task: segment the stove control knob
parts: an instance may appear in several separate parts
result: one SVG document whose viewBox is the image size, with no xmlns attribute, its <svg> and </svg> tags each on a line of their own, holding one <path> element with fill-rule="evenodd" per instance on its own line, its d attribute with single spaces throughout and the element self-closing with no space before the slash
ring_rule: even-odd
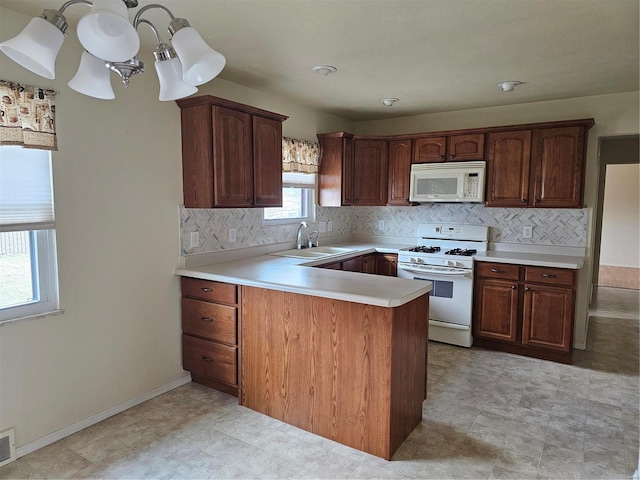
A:
<svg viewBox="0 0 640 480">
<path fill-rule="evenodd" d="M 452 260 L 447 260 L 447 266 L 455 266 L 455 262 L 451 261 Z"/>
<path fill-rule="evenodd" d="M 456 261 L 455 264 L 456 267 L 460 267 L 464 266 L 462 262 L 460 262 Z"/>
<path fill-rule="evenodd" d="M 410 263 L 424 263 L 424 260 L 420 258 L 417 258 L 411 257 L 410 261 L 412 262 Z"/>
</svg>

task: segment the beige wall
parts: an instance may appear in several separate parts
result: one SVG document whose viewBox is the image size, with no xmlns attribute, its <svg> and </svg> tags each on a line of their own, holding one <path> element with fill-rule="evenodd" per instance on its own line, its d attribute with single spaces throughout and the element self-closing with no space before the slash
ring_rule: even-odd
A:
<svg viewBox="0 0 640 480">
<path fill-rule="evenodd" d="M 0 54 L 1 78 L 59 90 L 57 109 L 59 151 L 52 153 L 62 315 L 20 321 L 0 326 L 0 430 L 14 426 L 19 447 L 178 379 L 185 374 L 181 367 L 179 285 L 174 273 L 179 253 L 179 222 L 178 205 L 182 203 L 179 108 L 172 102 L 159 102 L 157 81 L 151 57 L 142 56 L 148 72 L 132 79 L 128 90 L 112 76 L 116 101 L 100 101 L 75 93 L 65 85 L 76 71 L 82 50 L 71 31 L 57 59 L 55 80 L 47 80 L 32 74 Z M 220 96 L 291 116 L 284 125 L 285 135 L 314 140 L 316 131 L 350 129 L 349 122 L 299 106 L 295 103 L 216 79 L 200 91 Z M 30 18 L 1 8 L 0 27 L 3 40 L 17 34 Z"/>
<path fill-rule="evenodd" d="M 600 266 L 640 267 L 640 164 L 609 164 L 606 168 L 606 172 L 600 258 Z"/>
</svg>

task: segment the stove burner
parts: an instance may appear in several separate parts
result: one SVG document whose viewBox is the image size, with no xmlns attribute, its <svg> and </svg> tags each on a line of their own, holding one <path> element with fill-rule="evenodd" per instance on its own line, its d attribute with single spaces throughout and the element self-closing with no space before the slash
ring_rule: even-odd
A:
<svg viewBox="0 0 640 480">
<path fill-rule="evenodd" d="M 435 253 L 441 251 L 440 247 L 426 246 L 418 246 L 416 247 L 411 248 L 407 251 L 413 252 L 426 253 Z"/>
<path fill-rule="evenodd" d="M 472 256 L 477 253 L 477 249 L 463 249 L 458 248 L 445 252 L 446 255 L 469 256 Z"/>
</svg>

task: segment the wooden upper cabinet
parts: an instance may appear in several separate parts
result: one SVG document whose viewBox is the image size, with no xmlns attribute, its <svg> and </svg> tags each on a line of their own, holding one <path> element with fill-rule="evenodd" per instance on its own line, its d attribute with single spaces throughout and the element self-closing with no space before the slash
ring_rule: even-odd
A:
<svg viewBox="0 0 640 480">
<path fill-rule="evenodd" d="M 320 146 L 320 160 L 318 176 L 318 184 L 319 188 L 318 199 L 320 206 L 348 206 L 353 204 L 353 170 L 354 166 L 353 145 L 353 135 L 343 132 L 318 135 Z"/>
<path fill-rule="evenodd" d="M 488 139 L 487 186 L 487 196 L 486 205 L 494 207 L 502 206 L 506 207 L 527 205 L 528 200 L 531 152 L 531 144 L 532 130 L 528 130 L 490 133 Z"/>
<path fill-rule="evenodd" d="M 254 204 L 259 207 L 273 207 L 282 206 L 282 122 L 258 116 L 253 116 L 253 124 L 254 180 Z"/>
<path fill-rule="evenodd" d="M 532 148 L 532 172 L 530 184 L 531 197 L 529 202 L 538 207 L 573 208 L 582 207 L 585 163 L 585 128 L 581 126 L 560 128 L 549 128 L 534 130 Z"/>
<path fill-rule="evenodd" d="M 453 161 L 462 161 L 481 160 L 485 158 L 485 134 L 481 133 L 476 133 L 472 134 L 465 134 L 434 137 L 416 138 L 414 142 L 414 147 L 412 163 L 423 163 Z"/>
<path fill-rule="evenodd" d="M 456 135 L 448 137 L 447 146 L 447 161 L 464 161 L 481 160 L 485 158 L 485 134 L 465 134 L 463 135 Z"/>
<path fill-rule="evenodd" d="M 445 135 L 440 137 L 434 137 L 418 138 L 414 140 L 414 146 L 412 163 L 442 162 L 446 160 L 446 154 L 447 138 Z"/>
<path fill-rule="evenodd" d="M 253 186 L 252 121 L 251 115 L 247 113 L 220 107 L 213 107 L 214 145 L 214 206 L 225 207 L 247 207 L 253 204 Z"/>
<path fill-rule="evenodd" d="M 282 122 L 288 117 L 209 95 L 204 95 L 176 101 L 181 110 L 182 153 L 184 207 L 192 208 L 282 206 L 281 155 Z"/>
<path fill-rule="evenodd" d="M 388 144 L 387 140 L 362 140 L 356 139 L 354 142 L 354 160 L 353 205 L 379 206 L 383 206 L 387 204 L 388 189 Z"/>
<path fill-rule="evenodd" d="M 412 155 L 412 140 L 393 140 L 389 142 L 389 164 L 388 187 L 388 205 L 411 205 L 409 199 L 410 177 L 410 171 Z"/>
</svg>

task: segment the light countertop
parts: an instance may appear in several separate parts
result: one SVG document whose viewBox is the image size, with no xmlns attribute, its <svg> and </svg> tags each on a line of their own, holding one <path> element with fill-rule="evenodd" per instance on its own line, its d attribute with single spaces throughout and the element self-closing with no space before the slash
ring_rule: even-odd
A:
<svg viewBox="0 0 640 480">
<path fill-rule="evenodd" d="M 289 292 L 385 307 L 398 307 L 431 291 L 432 283 L 386 276 L 336 270 L 317 268 L 312 266 L 373 252 L 394 253 L 407 245 L 350 243 L 338 245 L 342 247 L 350 247 L 356 249 L 348 254 L 329 256 L 316 260 L 266 255 L 262 255 L 236 260 L 194 267 L 182 267 L 175 270 L 177 275 Z"/>
<path fill-rule="evenodd" d="M 491 250 L 474 256 L 474 261 L 486 261 L 490 262 L 514 264 L 573 269 L 578 269 L 582 268 L 584 261 L 584 257 L 580 256 L 553 254 L 547 254 L 527 252 L 503 251 L 496 251 Z"/>
</svg>

